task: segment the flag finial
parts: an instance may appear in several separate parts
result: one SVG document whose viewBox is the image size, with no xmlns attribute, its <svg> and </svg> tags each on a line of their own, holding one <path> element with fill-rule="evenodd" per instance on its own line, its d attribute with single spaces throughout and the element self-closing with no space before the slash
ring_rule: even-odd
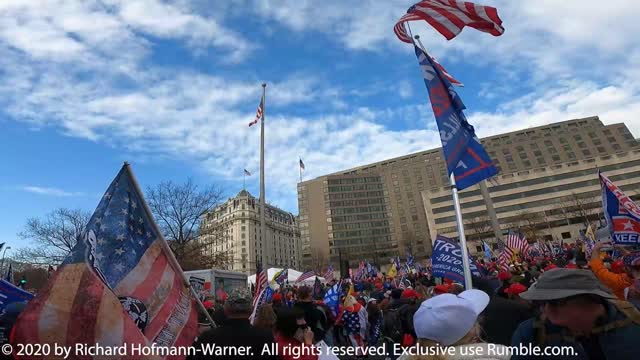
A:
<svg viewBox="0 0 640 360">
<path fill-rule="evenodd" d="M 262 83 L 262 87 L 265 88 L 266 88 L 267 84 L 266 83 Z"/>
</svg>

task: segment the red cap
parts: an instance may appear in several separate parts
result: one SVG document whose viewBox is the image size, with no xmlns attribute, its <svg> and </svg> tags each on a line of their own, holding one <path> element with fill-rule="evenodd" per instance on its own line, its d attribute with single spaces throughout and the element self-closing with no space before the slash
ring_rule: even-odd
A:
<svg viewBox="0 0 640 360">
<path fill-rule="evenodd" d="M 611 269 L 613 273 L 619 274 L 624 273 L 624 266 L 622 258 L 617 260 L 611 263 Z"/>
<path fill-rule="evenodd" d="M 208 309 L 213 308 L 214 305 L 212 301 L 208 300 L 205 301 L 203 301 L 203 307 L 204 305 L 205 309 Z"/>
<path fill-rule="evenodd" d="M 448 293 L 450 289 L 450 285 L 446 284 L 441 284 L 443 285 L 436 285 L 434 288 L 433 293 L 438 295 Z"/>
<path fill-rule="evenodd" d="M 401 297 L 402 298 L 417 298 L 418 296 L 417 292 L 412 289 L 406 289 L 402 292 Z"/>
<path fill-rule="evenodd" d="M 449 285 L 453 284 L 453 280 L 446 278 L 445 277 L 444 282 L 445 284 Z"/>
<path fill-rule="evenodd" d="M 570 263 L 568 264 L 567 264 L 565 268 L 572 269 L 576 269 L 579 267 L 576 264 Z"/>
<path fill-rule="evenodd" d="M 282 295 L 279 293 L 275 293 L 272 297 L 272 301 L 282 301 Z"/>
<path fill-rule="evenodd" d="M 552 264 L 551 264 L 544 268 L 544 271 L 547 271 L 552 269 L 556 269 L 557 267 L 556 265 Z"/>
<path fill-rule="evenodd" d="M 498 274 L 498 279 L 502 281 L 508 280 L 512 277 L 510 273 L 506 272 L 503 271 Z"/>
<path fill-rule="evenodd" d="M 527 287 L 519 283 L 513 283 L 515 284 L 511 284 L 504 292 L 507 294 L 509 294 L 516 295 L 521 293 L 527 291 Z"/>
</svg>

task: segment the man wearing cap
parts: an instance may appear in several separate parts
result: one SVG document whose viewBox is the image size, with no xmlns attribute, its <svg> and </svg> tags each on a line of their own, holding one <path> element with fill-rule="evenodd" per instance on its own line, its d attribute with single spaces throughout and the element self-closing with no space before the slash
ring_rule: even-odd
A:
<svg viewBox="0 0 640 360">
<path fill-rule="evenodd" d="M 405 354 L 398 360 L 406 360 L 430 358 L 447 359 L 510 359 L 509 349 L 502 345 L 482 343 L 480 336 L 482 332 L 478 322 L 478 317 L 487 306 L 490 298 L 485 292 L 478 290 L 467 290 L 457 295 L 453 294 L 444 294 L 428 299 L 422 303 L 413 317 L 415 332 L 418 338 L 417 346 L 405 350 Z M 444 356 L 434 357 L 422 356 L 437 350 Z"/>
<path fill-rule="evenodd" d="M 277 359 L 277 356 L 260 356 L 265 344 L 271 344 L 275 341 L 270 331 L 254 328 L 249 321 L 253 308 L 252 303 L 252 296 L 248 289 L 242 288 L 235 288 L 228 296 L 224 305 L 224 310 L 225 320 L 221 323 L 217 323 L 218 327 L 209 330 L 201 335 L 194 346 L 199 350 L 203 344 L 213 345 L 217 348 L 232 349 L 247 348 L 248 346 L 255 356 L 248 358 L 258 357 L 268 359 Z M 190 360 L 211 359 L 246 359 L 248 356 L 214 356 L 200 352 L 197 356 L 189 357 Z"/>
<path fill-rule="evenodd" d="M 633 359 L 638 358 L 637 344 L 640 339 L 640 313 L 628 302 L 620 301 L 606 288 L 602 285 L 591 271 L 585 270 L 560 268 L 544 272 L 536 283 L 519 295 L 523 299 L 534 302 L 541 306 L 541 314 L 538 318 L 530 319 L 520 324 L 512 339 L 512 346 L 529 345 L 539 346 L 543 349 L 549 346 L 571 346 L 578 356 L 561 356 L 556 358 L 589 359 Z M 532 359 L 541 357 L 517 355 L 512 359 Z"/>
<path fill-rule="evenodd" d="M 625 288 L 632 286 L 635 277 L 640 279 L 640 261 L 636 267 L 631 266 L 632 259 L 633 255 L 629 254 L 623 257 L 624 273 L 615 273 L 607 270 L 600 256 L 600 252 L 603 246 L 608 246 L 612 243 L 604 241 L 600 241 L 595 245 L 592 251 L 590 265 L 592 271 L 601 282 L 612 290 L 615 295 L 620 299 L 625 299 L 624 292 Z M 624 264 L 626 258 L 629 265 Z M 638 258 L 640 259 L 640 253 L 638 253 Z"/>
</svg>

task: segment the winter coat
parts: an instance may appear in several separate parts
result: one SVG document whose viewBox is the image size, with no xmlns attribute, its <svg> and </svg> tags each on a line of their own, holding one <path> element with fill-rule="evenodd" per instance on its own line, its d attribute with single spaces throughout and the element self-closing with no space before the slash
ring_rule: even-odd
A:
<svg viewBox="0 0 640 360">
<path fill-rule="evenodd" d="M 625 299 L 624 294 L 624 289 L 628 287 L 633 285 L 633 279 L 626 274 L 617 274 L 610 271 L 605 267 L 603 261 L 600 259 L 592 259 L 589 263 L 592 271 L 595 275 L 603 284 L 611 289 L 617 298 L 623 300 Z"/>
</svg>

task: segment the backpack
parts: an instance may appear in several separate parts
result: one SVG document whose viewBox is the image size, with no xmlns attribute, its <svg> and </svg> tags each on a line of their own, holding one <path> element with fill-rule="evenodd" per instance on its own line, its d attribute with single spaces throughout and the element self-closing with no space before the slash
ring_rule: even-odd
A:
<svg viewBox="0 0 640 360">
<path fill-rule="evenodd" d="M 386 313 L 383 318 L 382 332 L 384 337 L 391 339 L 395 343 L 399 343 L 403 340 L 404 332 L 402 325 L 402 320 L 400 315 L 400 311 L 401 307 L 400 308 L 388 309 Z"/>
<path fill-rule="evenodd" d="M 324 328 L 323 323 L 328 327 L 327 316 L 323 307 L 319 305 L 315 305 L 315 309 L 320 315 L 316 321 L 316 324 L 311 324 L 315 337 L 320 340 L 324 339 L 324 337 L 327 331 L 328 330 Z"/>
</svg>

